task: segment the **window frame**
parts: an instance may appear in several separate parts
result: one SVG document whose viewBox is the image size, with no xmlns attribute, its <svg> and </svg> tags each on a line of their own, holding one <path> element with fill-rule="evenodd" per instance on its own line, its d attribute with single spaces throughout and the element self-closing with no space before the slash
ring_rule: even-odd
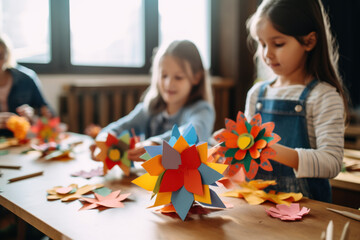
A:
<svg viewBox="0 0 360 240">
<path fill-rule="evenodd" d="M 158 46 L 159 38 L 159 25 L 158 0 L 145 0 L 144 3 L 144 18 L 145 24 L 144 28 L 145 34 L 145 64 L 141 67 L 127 67 L 105 66 L 86 66 L 72 65 L 70 57 L 70 25 L 69 0 L 49 0 L 50 42 L 50 47 L 51 61 L 45 64 L 35 63 L 27 63 L 19 61 L 20 64 L 30 68 L 40 74 L 148 74 L 151 66 L 151 58 L 153 54 L 153 49 Z M 214 61 L 218 55 L 217 47 L 218 43 L 215 29 L 218 27 L 218 21 L 217 14 L 218 5 L 217 0 L 210 0 L 210 12 L 211 16 L 210 23 L 210 37 L 211 35 L 210 45 L 211 49 L 210 54 L 211 59 L 209 72 L 212 73 L 218 72 L 218 64 Z"/>
</svg>

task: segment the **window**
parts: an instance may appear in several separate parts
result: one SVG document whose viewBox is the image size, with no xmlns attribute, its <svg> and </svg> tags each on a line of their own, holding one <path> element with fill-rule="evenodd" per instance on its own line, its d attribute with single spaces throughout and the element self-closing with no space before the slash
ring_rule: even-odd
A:
<svg viewBox="0 0 360 240">
<path fill-rule="evenodd" d="M 13 42 L 15 56 L 20 63 L 29 67 L 40 73 L 148 73 L 153 49 L 160 44 L 177 39 L 188 39 L 192 41 L 198 46 L 206 67 L 210 66 L 210 5 L 211 0 L 199 0 L 195 1 L 187 0 L 82 0 L 0 0 L 0 32 L 7 34 Z"/>
</svg>

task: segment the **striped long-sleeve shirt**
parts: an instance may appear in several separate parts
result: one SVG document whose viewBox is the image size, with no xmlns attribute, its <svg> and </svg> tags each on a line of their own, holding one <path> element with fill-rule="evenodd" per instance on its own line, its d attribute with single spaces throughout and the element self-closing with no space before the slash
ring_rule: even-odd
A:
<svg viewBox="0 0 360 240">
<path fill-rule="evenodd" d="M 343 158 L 345 122 L 344 115 L 344 107 L 342 98 L 333 86 L 324 82 L 319 82 L 310 93 L 306 101 L 306 116 L 308 133 L 311 149 L 296 148 L 299 158 L 299 164 L 297 172 L 294 170 L 296 177 L 300 178 L 304 177 L 327 178 L 334 178 L 340 171 Z M 297 100 L 305 87 L 304 85 L 293 85 L 289 86 L 275 88 L 268 86 L 266 90 L 266 98 L 271 99 Z M 255 107 L 259 92 L 261 82 L 254 85 L 249 91 L 247 95 L 245 110 L 245 115 L 249 121 L 255 114 Z"/>
</svg>

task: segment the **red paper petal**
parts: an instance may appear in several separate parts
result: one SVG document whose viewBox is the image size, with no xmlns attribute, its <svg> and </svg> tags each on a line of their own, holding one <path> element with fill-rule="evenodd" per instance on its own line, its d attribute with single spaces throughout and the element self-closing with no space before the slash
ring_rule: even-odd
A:
<svg viewBox="0 0 360 240">
<path fill-rule="evenodd" d="M 184 184 L 184 174 L 182 171 L 169 169 L 170 170 L 166 170 L 163 176 L 163 178 L 161 182 L 159 192 L 173 192 L 179 190 Z"/>
<path fill-rule="evenodd" d="M 201 196 L 205 193 L 203 193 L 203 188 L 201 178 L 201 176 L 198 170 L 196 169 L 189 169 L 185 171 L 184 176 L 184 185 L 186 190 L 190 192 Z"/>
<path fill-rule="evenodd" d="M 106 145 L 109 146 L 115 145 L 117 144 L 119 140 L 113 135 L 112 134 L 108 134 L 106 141 Z"/>
<path fill-rule="evenodd" d="M 268 146 L 270 146 L 280 141 L 281 139 L 282 138 L 278 135 L 274 133 L 272 133 L 272 136 L 274 139 L 268 143 Z"/>
<path fill-rule="evenodd" d="M 181 166 L 187 169 L 196 169 L 201 165 L 201 161 L 195 145 L 192 146 L 185 150 L 181 153 Z"/>
</svg>

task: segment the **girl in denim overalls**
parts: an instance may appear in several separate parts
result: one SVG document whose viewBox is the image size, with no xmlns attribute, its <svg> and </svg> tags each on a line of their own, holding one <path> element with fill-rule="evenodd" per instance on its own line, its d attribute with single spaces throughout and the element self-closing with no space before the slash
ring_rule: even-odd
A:
<svg viewBox="0 0 360 240">
<path fill-rule="evenodd" d="M 320 0 L 264 0 L 255 13 L 248 21 L 248 28 L 252 37 L 258 44 L 258 51 L 266 65 L 270 67 L 276 77 L 270 81 L 255 84 L 249 91 L 246 102 L 245 115 L 249 120 L 255 113 L 260 113 L 264 122 L 271 121 L 275 123 L 274 132 L 281 136 L 281 141 L 272 148 L 277 151 L 277 155 L 271 162 L 274 170 L 270 172 L 260 169 L 255 178 L 260 179 L 276 179 L 277 185 L 272 189 L 284 192 L 301 192 L 307 197 L 322 201 L 331 202 L 331 190 L 328 179 L 334 177 L 340 172 L 343 155 L 345 119 L 348 111 L 346 98 L 337 69 L 337 52 L 332 43 L 328 20 Z"/>
</svg>

